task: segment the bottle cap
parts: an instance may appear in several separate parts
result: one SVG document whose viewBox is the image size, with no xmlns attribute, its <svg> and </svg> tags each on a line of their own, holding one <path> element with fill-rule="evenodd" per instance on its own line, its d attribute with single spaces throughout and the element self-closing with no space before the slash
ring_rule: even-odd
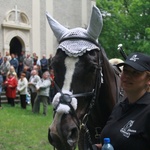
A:
<svg viewBox="0 0 150 150">
<path fill-rule="evenodd" d="M 110 143 L 110 138 L 104 138 L 104 143 Z"/>
</svg>

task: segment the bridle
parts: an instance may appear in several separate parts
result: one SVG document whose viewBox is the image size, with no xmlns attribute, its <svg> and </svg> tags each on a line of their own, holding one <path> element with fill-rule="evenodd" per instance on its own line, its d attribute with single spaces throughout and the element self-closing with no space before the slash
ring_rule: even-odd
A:
<svg viewBox="0 0 150 150">
<path fill-rule="evenodd" d="M 87 136 L 90 150 L 93 150 L 92 143 L 89 131 L 87 127 L 88 116 L 89 116 L 94 105 L 96 100 L 97 100 L 99 94 L 99 90 L 101 86 L 102 80 L 102 70 L 103 60 L 103 56 L 100 45 L 92 39 L 86 38 L 72 37 L 74 38 L 66 38 L 61 41 L 60 42 L 60 43 L 66 40 L 75 39 L 82 39 L 93 43 L 99 47 L 101 49 L 97 52 L 99 53 L 98 57 L 98 61 L 96 70 L 95 85 L 93 90 L 89 92 L 74 94 L 70 95 L 62 92 L 62 91 L 59 87 L 57 83 L 54 80 L 54 84 L 57 91 L 61 94 L 59 103 L 58 103 L 56 107 L 54 109 L 54 116 L 55 116 L 57 108 L 59 105 L 59 104 L 63 104 L 69 106 L 70 108 L 70 112 L 69 112 L 71 116 L 73 116 L 74 119 L 73 119 L 76 125 L 80 131 L 85 131 L 85 132 Z M 71 103 L 73 97 L 77 98 L 78 97 L 88 97 L 90 96 L 91 98 L 89 103 L 89 107 L 87 112 L 84 116 L 81 122 L 79 120 L 77 116 L 76 112 L 72 106 Z"/>
</svg>

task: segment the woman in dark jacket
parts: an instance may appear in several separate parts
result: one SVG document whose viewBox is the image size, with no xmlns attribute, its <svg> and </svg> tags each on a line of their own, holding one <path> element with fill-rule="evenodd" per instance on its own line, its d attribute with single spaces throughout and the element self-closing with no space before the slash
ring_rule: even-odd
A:
<svg viewBox="0 0 150 150">
<path fill-rule="evenodd" d="M 102 130 L 101 134 L 102 142 L 105 137 L 109 137 L 111 139 L 111 143 L 113 146 L 115 150 L 150 150 L 150 56 L 142 54 L 143 53 L 138 53 L 133 53 L 128 56 L 125 62 L 118 65 L 119 66 L 123 66 L 123 71 L 121 75 L 121 84 L 123 88 L 126 93 L 127 97 L 124 101 L 117 104 L 114 108 L 112 114 L 111 114 L 107 123 L 103 130 Z M 96 145 L 101 149 L 101 144 Z"/>
</svg>

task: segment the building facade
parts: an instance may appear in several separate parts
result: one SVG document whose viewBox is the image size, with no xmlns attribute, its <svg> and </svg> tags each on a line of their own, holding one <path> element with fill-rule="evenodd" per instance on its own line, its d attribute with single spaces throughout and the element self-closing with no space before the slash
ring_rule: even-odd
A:
<svg viewBox="0 0 150 150">
<path fill-rule="evenodd" d="M 6 51 L 20 55 L 22 50 L 26 52 L 31 54 L 35 52 L 41 59 L 42 54 L 46 54 L 47 58 L 50 54 L 54 55 L 57 47 L 57 42 L 52 32 L 46 19 L 45 11 L 47 11 L 59 22 L 63 25 L 68 28 L 81 27 L 86 28 L 90 19 L 91 11 L 92 6 L 96 4 L 95 0 L 39 0 L 0 0 L 1 9 L 0 12 L 0 24 L 1 22 L 0 31 L 0 51 L 2 55 L 5 55 Z"/>
</svg>

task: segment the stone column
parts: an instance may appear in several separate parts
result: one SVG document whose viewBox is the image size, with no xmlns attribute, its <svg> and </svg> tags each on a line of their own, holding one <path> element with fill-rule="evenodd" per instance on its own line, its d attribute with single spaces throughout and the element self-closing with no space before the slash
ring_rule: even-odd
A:
<svg viewBox="0 0 150 150">
<path fill-rule="evenodd" d="M 84 28 L 86 27 L 84 26 L 86 26 L 88 21 L 87 18 L 87 0 L 82 0 L 82 9 L 81 7 L 82 15 L 82 20 L 81 18 L 82 22 L 81 26 Z"/>
<path fill-rule="evenodd" d="M 48 58 L 50 53 L 51 55 L 52 53 L 53 57 L 56 51 L 56 48 L 54 46 L 54 41 L 55 43 L 54 39 L 54 35 L 48 23 L 47 18 L 46 20 L 46 54 L 49 54 L 47 56 Z M 46 11 L 50 13 L 51 16 L 53 16 L 53 10 L 54 12 L 53 7 L 54 3 L 53 5 L 53 0 L 46 0 Z"/>
<path fill-rule="evenodd" d="M 40 57 L 40 53 L 41 49 L 40 44 L 41 39 L 40 38 L 40 0 L 33 0 L 32 3 L 32 49 L 30 53 L 33 54 L 31 53 L 36 52 L 39 57 Z"/>
</svg>

